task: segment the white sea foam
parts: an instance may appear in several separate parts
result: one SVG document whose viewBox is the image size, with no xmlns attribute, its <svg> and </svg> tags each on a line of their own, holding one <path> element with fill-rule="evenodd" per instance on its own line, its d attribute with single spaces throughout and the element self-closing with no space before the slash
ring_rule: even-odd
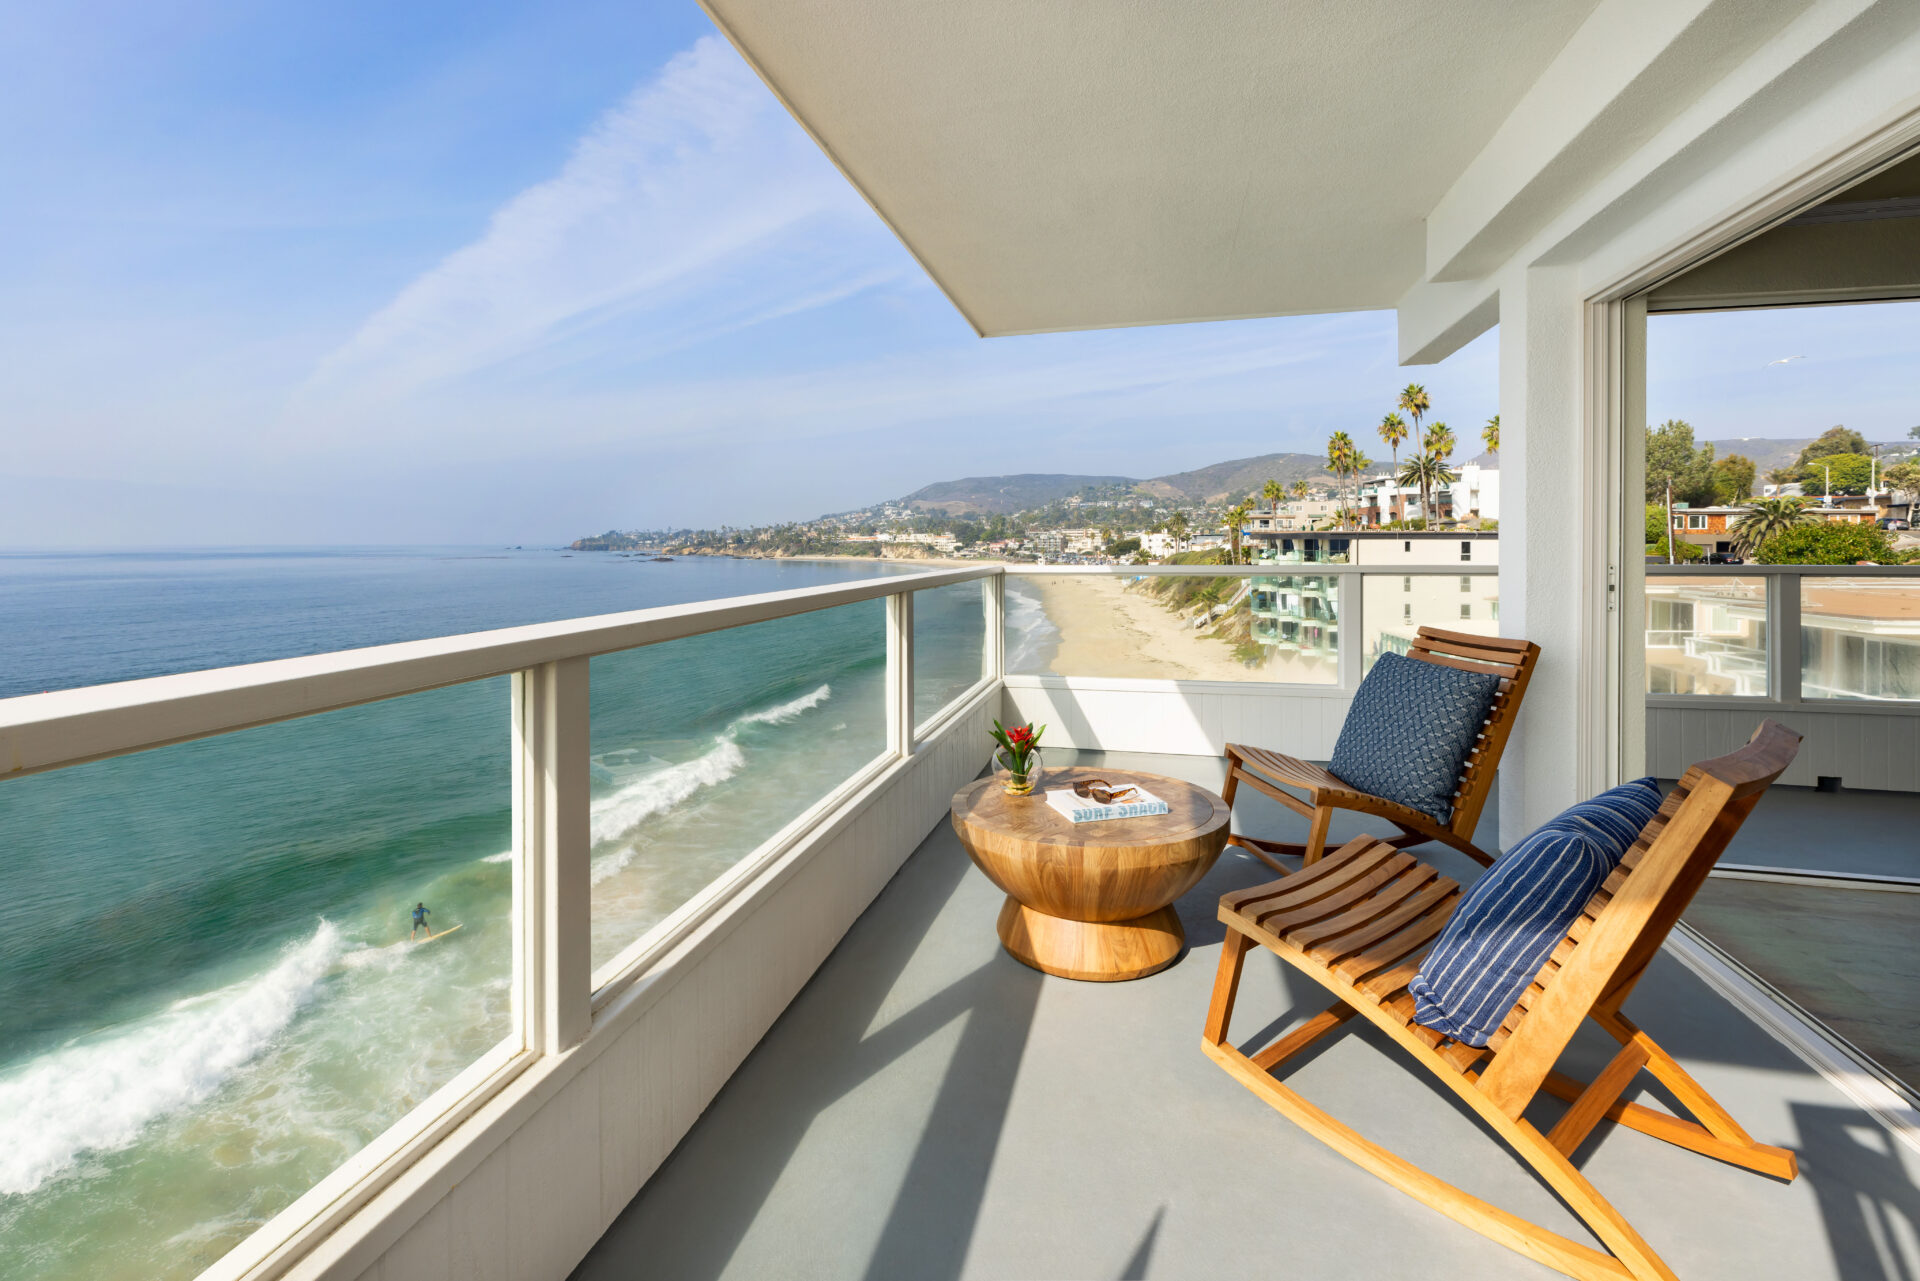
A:
<svg viewBox="0 0 1920 1281">
<path fill-rule="evenodd" d="M 338 958 L 342 967 L 349 970 L 370 969 L 392 970 L 405 961 L 409 949 L 412 945 L 409 940 L 378 947 L 365 947 L 345 953 Z"/>
<path fill-rule="evenodd" d="M 479 861 L 486 863 L 502 863 L 511 861 L 515 852 L 510 849 L 493 855 L 485 856 Z"/>
<path fill-rule="evenodd" d="M 1037 671 L 1051 641 L 1058 636 L 1058 628 L 1048 616 L 1039 596 L 1010 576 L 1006 584 L 1006 604 L 1008 628 L 1014 634 L 1005 659 L 1007 672 L 1029 673 Z"/>
<path fill-rule="evenodd" d="M 289 947 L 266 972 L 201 998 L 178 1002 L 161 1013 L 96 1039 L 74 1044 L 38 1057 L 0 1078 L 0 1116 L 7 1118 L 8 1142 L 0 1146 L 0 1194 L 25 1194 L 74 1165 L 83 1153 L 113 1151 L 130 1145 L 149 1122 L 202 1101 L 285 1030 L 341 954 L 341 935 L 335 926 L 323 920 L 311 938 Z"/>
<path fill-rule="evenodd" d="M 726 781 L 745 766 L 745 753 L 730 736 L 722 734 L 709 751 L 699 757 L 640 776 L 592 804 L 592 837 L 596 844 L 620 836 L 648 818 L 675 808 L 704 788 Z"/>
<path fill-rule="evenodd" d="M 827 701 L 831 694 L 831 685 L 824 684 L 813 691 L 772 708 L 743 715 L 730 724 L 728 733 L 732 733 L 749 724 L 782 724 L 794 720 L 803 713 Z"/>
<path fill-rule="evenodd" d="M 591 823 L 592 839 L 596 845 L 615 840 L 650 818 L 674 809 L 705 789 L 727 781 L 746 766 L 746 756 L 737 739 L 741 730 L 751 725 L 778 725 L 788 723 L 829 700 L 832 688 L 826 684 L 787 702 L 736 717 L 714 740 L 713 746 L 703 755 L 682 763 L 659 765 L 627 781 L 593 803 Z M 595 860 L 590 875 L 596 884 L 626 867 L 634 852 L 629 847 Z"/>
</svg>

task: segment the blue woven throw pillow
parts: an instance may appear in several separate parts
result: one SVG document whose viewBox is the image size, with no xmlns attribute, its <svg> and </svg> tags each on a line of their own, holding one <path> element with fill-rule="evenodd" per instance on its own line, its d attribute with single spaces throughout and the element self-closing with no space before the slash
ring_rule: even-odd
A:
<svg viewBox="0 0 1920 1281">
<path fill-rule="evenodd" d="M 1329 765 L 1331 773 L 1358 790 L 1403 804 L 1444 824 L 1449 820 L 1460 772 L 1498 691 L 1499 677 L 1388 653 L 1379 658 L 1356 692 Z"/>
<path fill-rule="evenodd" d="M 1522 996 L 1596 890 L 1616 866 L 1660 806 L 1661 795 L 1653 779 L 1644 777 L 1569 808 L 1505 852 L 1468 890 L 1409 986 L 1417 1021 L 1469 1045 L 1483 1046 Z"/>
</svg>

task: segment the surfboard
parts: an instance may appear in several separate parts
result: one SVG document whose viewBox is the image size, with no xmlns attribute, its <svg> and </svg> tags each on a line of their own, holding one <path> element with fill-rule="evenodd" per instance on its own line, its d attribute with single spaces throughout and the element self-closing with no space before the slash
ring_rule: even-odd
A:
<svg viewBox="0 0 1920 1281">
<path fill-rule="evenodd" d="M 430 933 L 425 939 L 417 940 L 421 944 L 442 938 L 463 928 L 464 922 L 435 933 Z"/>
</svg>

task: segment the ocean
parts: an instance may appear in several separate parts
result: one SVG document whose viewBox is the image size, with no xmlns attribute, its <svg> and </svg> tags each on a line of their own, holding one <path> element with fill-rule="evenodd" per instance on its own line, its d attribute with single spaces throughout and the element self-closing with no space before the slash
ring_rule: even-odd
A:
<svg viewBox="0 0 1920 1281">
<path fill-rule="evenodd" d="M 0 1175 L 0 1277 L 189 1278 L 227 1251 L 507 1035 L 510 927 L 508 691 L 504 677 L 0 783 Z M 902 572 L 891 566 L 434 548 L 0 553 L 0 696 Z M 877 600 L 592 660 L 592 958 L 603 965 L 876 756 L 884 745 L 884 604 Z M 915 718 L 924 719 L 981 676 L 984 589 L 972 582 L 917 595 Z M 1009 655 L 1045 655 L 1054 635 L 1034 595 L 1009 584 Z M 432 942 L 409 941 L 413 905 L 428 907 Z"/>
</svg>

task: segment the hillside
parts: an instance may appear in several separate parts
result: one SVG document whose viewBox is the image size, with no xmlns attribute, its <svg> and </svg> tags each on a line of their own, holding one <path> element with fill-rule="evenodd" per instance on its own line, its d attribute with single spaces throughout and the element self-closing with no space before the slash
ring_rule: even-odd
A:
<svg viewBox="0 0 1920 1281">
<path fill-rule="evenodd" d="M 1741 454 L 1755 461 L 1758 474 L 1763 478 L 1769 470 L 1788 467 L 1796 462 L 1801 451 L 1817 437 L 1809 436 L 1798 438 L 1732 438 L 1702 442 L 1713 446 L 1716 457 L 1723 458 L 1730 454 Z M 1913 450 L 1917 442 L 1908 439 L 1884 442 L 1883 460 L 1890 454 L 1900 454 Z"/>
<path fill-rule="evenodd" d="M 1276 453 L 1218 463 L 1200 469 L 1167 475 L 1140 482 L 1140 490 L 1156 497 L 1185 499 L 1198 502 L 1219 501 L 1258 491 L 1269 478 L 1288 485 L 1296 479 L 1331 480 L 1323 457 L 1301 453 Z"/>
<path fill-rule="evenodd" d="M 901 500 L 905 505 L 955 515 L 974 513 L 1010 515 L 1020 511 L 1036 508 L 1078 493 L 1090 487 L 1132 486 L 1135 482 L 1129 477 L 1058 474 L 1024 474 L 967 478 L 928 485 Z"/>
<path fill-rule="evenodd" d="M 1128 477 L 1063 474 L 1028 474 L 967 478 L 928 485 L 899 501 L 910 507 L 954 515 L 1010 514 L 1035 509 L 1089 490 L 1131 490 L 1158 498 L 1205 503 L 1256 491 L 1270 478 L 1289 485 L 1295 478 L 1317 481 L 1328 477 L 1324 461 L 1313 454 L 1279 453 L 1212 464 L 1208 467 L 1141 480 Z"/>
</svg>

